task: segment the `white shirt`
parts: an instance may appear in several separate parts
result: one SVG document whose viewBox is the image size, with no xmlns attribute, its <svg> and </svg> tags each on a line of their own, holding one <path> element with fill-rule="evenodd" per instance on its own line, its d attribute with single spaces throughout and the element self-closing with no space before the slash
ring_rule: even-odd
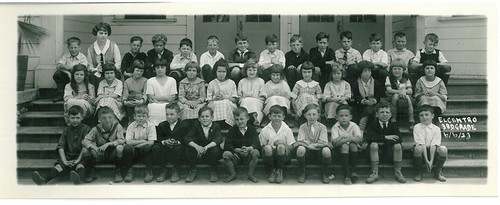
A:
<svg viewBox="0 0 500 205">
<path fill-rule="evenodd" d="M 208 64 L 212 69 L 214 65 L 218 60 L 226 58 L 224 56 L 221 52 L 217 51 L 215 56 L 213 56 L 208 52 L 210 51 L 207 51 L 201 55 L 199 60 L 200 64 L 201 67 L 207 64 Z"/>
<path fill-rule="evenodd" d="M 433 124 L 425 125 L 421 123 L 418 123 L 418 124 L 414 126 L 413 134 L 415 143 L 417 145 L 424 145 L 427 147 L 441 144 L 441 131 L 439 127 Z"/>
<path fill-rule="evenodd" d="M 282 122 L 278 132 L 276 132 L 272 126 L 272 122 L 271 122 L 260 131 L 259 138 L 262 146 L 263 145 L 269 145 L 273 148 L 275 148 L 274 142 L 280 140 L 282 140 L 286 142 L 286 144 L 291 145 L 296 142 L 292 131 L 288 126 L 286 123 Z"/>
<path fill-rule="evenodd" d="M 435 62 L 438 63 L 446 63 L 448 62 L 443 53 L 440 51 L 438 55 L 439 62 Z M 425 49 L 421 49 L 420 52 L 416 52 L 416 54 L 413 60 L 417 62 L 420 62 L 421 57 L 421 53 L 425 53 Z M 436 50 L 435 50 L 430 54 L 436 54 Z"/>
<path fill-rule="evenodd" d="M 275 50 L 272 54 L 269 50 L 265 49 L 267 50 L 262 51 L 260 55 L 258 65 L 263 67 L 265 69 L 269 68 L 271 65 L 272 60 L 277 60 L 284 68 L 285 66 L 285 62 L 286 60 L 284 54 L 281 50 Z"/>
<path fill-rule="evenodd" d="M 145 123 L 141 125 L 134 121 L 127 128 L 125 140 L 126 138 L 126 141 L 135 140 L 145 140 L 152 141 L 157 140 L 156 128 L 155 127 L 151 122 L 145 122 Z"/>
<path fill-rule="evenodd" d="M 169 124 L 171 132 L 172 131 L 173 131 L 178 121 L 175 122 L 171 124 Z"/>
<path fill-rule="evenodd" d="M 202 125 L 202 128 L 205 136 L 207 139 L 209 135 L 209 131 L 212 125 L 212 123 L 208 126 L 206 126 Z"/>
<path fill-rule="evenodd" d="M 331 140 L 333 141 L 334 139 L 348 137 L 361 137 L 362 135 L 359 127 L 356 123 L 352 122 L 351 121 L 347 129 L 345 129 L 341 126 L 339 122 L 338 122 L 332 127 L 331 132 Z"/>
<path fill-rule="evenodd" d="M 371 49 L 367 49 L 363 54 L 363 60 L 365 60 L 369 61 L 373 63 L 384 63 L 387 65 L 389 64 L 388 60 L 388 56 L 386 52 L 382 50 L 375 52 Z"/>
</svg>

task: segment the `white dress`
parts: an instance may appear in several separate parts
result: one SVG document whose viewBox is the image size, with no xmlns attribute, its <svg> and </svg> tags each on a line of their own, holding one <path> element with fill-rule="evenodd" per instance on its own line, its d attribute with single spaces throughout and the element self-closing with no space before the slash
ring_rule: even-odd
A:
<svg viewBox="0 0 500 205">
<path fill-rule="evenodd" d="M 257 113 L 257 122 L 261 122 L 263 115 L 262 111 L 263 109 L 263 102 L 260 98 L 260 92 L 264 84 L 264 80 L 260 78 L 251 79 L 245 78 L 239 81 L 238 88 L 238 96 L 240 100 L 240 107 L 243 107 L 247 109 L 249 113 Z"/>
<path fill-rule="evenodd" d="M 166 75 L 167 80 L 163 86 L 158 82 L 157 77 L 149 78 L 146 84 L 147 88 L 146 89 L 146 94 L 157 96 L 169 96 L 177 94 L 177 87 L 175 79 Z M 149 116 L 149 120 L 156 126 L 161 122 L 166 120 L 165 107 L 168 103 L 166 102 L 160 102 L 156 103 L 148 103 Z"/>
</svg>

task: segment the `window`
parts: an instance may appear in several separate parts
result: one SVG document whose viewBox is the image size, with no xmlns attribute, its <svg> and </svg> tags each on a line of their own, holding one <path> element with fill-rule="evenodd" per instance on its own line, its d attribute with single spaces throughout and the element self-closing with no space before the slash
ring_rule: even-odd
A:
<svg viewBox="0 0 500 205">
<path fill-rule="evenodd" d="M 230 17 L 228 16 L 230 15 L 203 15 L 203 21 L 204 23 L 209 22 L 217 23 L 218 22 L 229 22 Z"/>
<path fill-rule="evenodd" d="M 134 19 L 146 20 L 151 19 L 166 19 L 166 15 L 125 15 L 124 18 L 125 19 L 129 20 Z"/>
<path fill-rule="evenodd" d="M 376 15 L 350 15 L 350 22 L 355 23 L 376 23 Z"/>
<path fill-rule="evenodd" d="M 322 22 L 335 22 L 335 20 L 334 15 L 308 15 L 307 17 L 307 21 L 309 22 L 313 22 L 317 23 Z"/>
<path fill-rule="evenodd" d="M 245 22 L 272 22 L 272 15 L 246 15 L 245 20 Z"/>
</svg>

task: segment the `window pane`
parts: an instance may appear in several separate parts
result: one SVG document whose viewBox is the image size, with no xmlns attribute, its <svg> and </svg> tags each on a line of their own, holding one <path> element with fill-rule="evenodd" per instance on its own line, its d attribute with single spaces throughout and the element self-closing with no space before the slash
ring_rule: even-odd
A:
<svg viewBox="0 0 500 205">
<path fill-rule="evenodd" d="M 230 19 L 229 15 L 217 15 L 217 22 L 229 22 L 229 17 Z"/>
<path fill-rule="evenodd" d="M 257 15 L 246 15 L 245 21 L 248 22 L 259 22 L 259 16 Z"/>
<path fill-rule="evenodd" d="M 272 22 L 272 15 L 259 15 L 259 22 Z"/>
<path fill-rule="evenodd" d="M 203 15 L 203 22 L 229 22 L 229 15 Z"/>
<path fill-rule="evenodd" d="M 350 22 L 362 22 L 363 20 L 363 16 L 361 15 L 350 15 Z"/>
<path fill-rule="evenodd" d="M 321 20 L 320 16 L 318 15 L 308 15 L 307 17 L 307 21 L 310 22 L 320 22 Z"/>
<path fill-rule="evenodd" d="M 364 15 L 363 18 L 363 22 L 374 23 L 376 22 L 376 15 Z"/>
<path fill-rule="evenodd" d="M 332 15 L 322 15 L 321 18 L 321 22 L 334 22 L 335 20 L 334 16 Z"/>
<path fill-rule="evenodd" d="M 125 15 L 125 19 L 166 19 L 166 15 Z"/>
</svg>

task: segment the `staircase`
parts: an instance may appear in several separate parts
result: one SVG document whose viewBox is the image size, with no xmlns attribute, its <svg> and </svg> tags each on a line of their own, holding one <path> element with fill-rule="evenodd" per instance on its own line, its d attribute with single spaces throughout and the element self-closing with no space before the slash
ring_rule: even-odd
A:
<svg viewBox="0 0 500 205">
<path fill-rule="evenodd" d="M 449 128 L 443 129 L 443 145 L 448 146 L 449 156 L 445 164 L 444 173 L 448 179 L 447 183 L 468 184 L 486 183 L 488 154 L 487 145 L 488 141 L 487 126 L 487 85 L 486 80 L 480 80 L 450 79 L 448 87 L 449 96 L 448 109 L 443 115 L 444 120 L 451 120 L 459 118 L 464 121 L 475 120 L 471 123 L 462 122 L 463 125 L 473 125 L 474 130 L 464 131 Z M 60 135 L 65 126 L 63 116 L 63 102 L 54 103 L 49 99 L 51 90 L 40 90 L 40 99 L 31 102 L 28 107 L 28 111 L 20 115 L 20 126 L 17 130 L 17 169 L 18 183 L 32 185 L 31 174 L 34 170 L 40 171 L 43 175 L 53 166 L 57 155 L 55 149 Z M 403 126 L 401 130 L 403 137 L 403 172 L 408 179 L 408 183 L 413 183 L 412 160 L 413 137 L 407 126 Z M 99 179 L 93 184 L 108 184 L 113 175 L 113 165 L 105 164 L 96 166 Z M 368 152 L 362 151 L 360 155 L 358 171 L 362 178 L 360 183 L 364 183 L 364 179 L 371 173 Z M 296 183 L 298 163 L 293 159 L 286 171 L 286 178 L 285 183 L 290 184 Z M 394 183 L 392 165 L 381 165 L 380 170 L 382 177 L 380 184 L 387 183 Z M 320 183 L 319 178 L 320 169 L 318 165 L 308 165 L 308 183 Z M 337 177 L 332 184 L 342 184 L 342 170 L 338 158 L 334 155 L 333 172 Z M 208 165 L 199 165 L 200 169 L 196 184 L 208 182 Z M 236 184 L 250 184 L 246 179 L 246 172 L 247 166 L 239 166 L 237 171 L 239 175 Z M 136 176 L 134 183 L 142 184 L 144 165 L 140 163 L 134 165 Z M 263 165 L 260 161 L 256 173 L 257 177 L 261 179 L 261 184 L 267 184 L 267 174 Z M 228 174 L 221 160 L 219 171 L 220 179 L 224 179 Z M 67 176 L 51 181 L 51 184 L 69 184 Z M 435 181 L 430 173 L 424 173 L 424 181 Z M 299 128 L 294 126 L 293 130 L 296 137 Z M 181 172 L 181 177 L 188 175 L 184 169 Z M 180 184 L 185 184 L 181 180 Z"/>
</svg>

